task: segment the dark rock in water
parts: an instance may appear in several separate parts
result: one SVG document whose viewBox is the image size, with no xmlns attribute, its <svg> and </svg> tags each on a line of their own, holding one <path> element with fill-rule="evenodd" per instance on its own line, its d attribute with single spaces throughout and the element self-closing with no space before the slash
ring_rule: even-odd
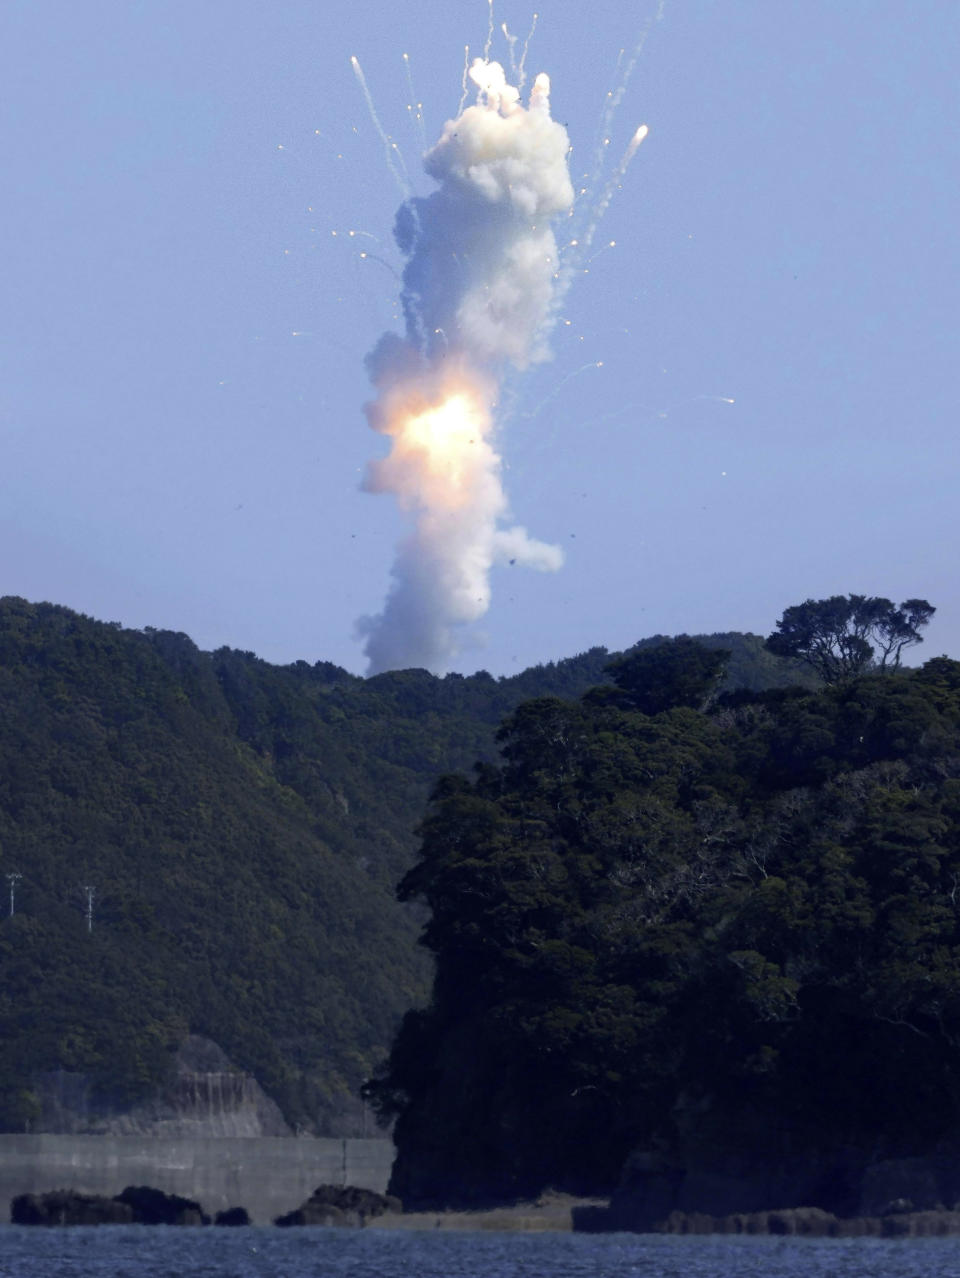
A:
<svg viewBox="0 0 960 1278">
<path fill-rule="evenodd" d="M 188 1226 L 209 1224 L 210 1220 L 197 1202 L 174 1194 L 168 1194 L 148 1186 L 128 1186 L 114 1200 L 131 1206 L 135 1223 L 179 1225 Z"/>
<path fill-rule="evenodd" d="M 730 1235 L 764 1235 L 822 1237 L 924 1237 L 960 1235 L 960 1212 L 942 1211 L 911 1211 L 881 1216 L 839 1217 L 820 1208 L 807 1206 L 766 1211 L 732 1213 L 718 1217 L 707 1213 L 675 1210 L 644 1232 L 681 1235 L 725 1234 Z M 574 1228 L 587 1232 L 598 1232 L 617 1228 L 617 1222 L 599 1208 L 600 1215 L 574 1221 Z"/>
<path fill-rule="evenodd" d="M 368 1218 L 402 1210 L 402 1205 L 397 1198 L 354 1186 L 321 1185 L 314 1192 L 299 1208 L 275 1219 L 274 1224 L 281 1227 L 308 1225 L 319 1225 L 339 1227 L 362 1227 Z"/>
<path fill-rule="evenodd" d="M 217 1226 L 250 1226 L 251 1220 L 248 1211 L 243 1207 L 233 1207 L 216 1213 L 213 1223 Z"/>
<path fill-rule="evenodd" d="M 42 1194 L 23 1194 L 11 1201 L 11 1222 L 15 1224 L 49 1225 L 124 1224 L 136 1223 L 145 1224 L 194 1225 L 209 1224 L 209 1219 L 195 1201 L 145 1186 L 131 1186 L 113 1198 L 85 1194 L 72 1190 L 57 1190 Z"/>
<path fill-rule="evenodd" d="M 132 1207 L 114 1198 L 83 1194 L 72 1190 L 58 1190 L 40 1194 L 21 1194 L 11 1201 L 11 1223 L 26 1225 L 59 1226 L 114 1224 L 130 1224 L 135 1219 Z"/>
<path fill-rule="evenodd" d="M 817 1207 L 799 1207 L 767 1211 L 735 1213 L 719 1216 L 696 1212 L 673 1211 L 656 1228 L 654 1232 L 672 1234 L 728 1234 L 827 1237 L 839 1236 L 847 1222 L 840 1221 L 834 1214 Z M 867 1227 L 854 1232 L 875 1234 L 880 1231 L 875 1227 Z"/>
</svg>

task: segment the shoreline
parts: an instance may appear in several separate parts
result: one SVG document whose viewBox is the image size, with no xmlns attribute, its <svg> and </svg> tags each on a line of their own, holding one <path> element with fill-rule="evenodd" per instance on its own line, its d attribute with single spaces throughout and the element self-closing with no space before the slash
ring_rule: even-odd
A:
<svg viewBox="0 0 960 1278">
<path fill-rule="evenodd" d="M 866 1237 L 891 1239 L 960 1236 L 960 1211 L 942 1210 L 900 1211 L 881 1216 L 839 1217 L 818 1207 L 787 1208 L 721 1216 L 674 1211 L 664 1219 L 645 1229 L 632 1228 L 622 1216 L 610 1218 L 608 1199 L 584 1198 L 558 1193 L 545 1193 L 535 1200 L 489 1208 L 436 1210 L 386 1214 L 366 1220 L 365 1228 L 387 1230 L 533 1232 L 630 1233 L 641 1235 L 700 1236 L 711 1235 L 769 1237 L 851 1238 Z"/>
<path fill-rule="evenodd" d="M 560 1193 L 547 1192 L 534 1200 L 490 1208 L 464 1209 L 447 1209 L 384 1214 L 367 1220 L 365 1227 L 371 1229 L 488 1231 L 506 1232 L 573 1232 L 575 1209 L 606 1210 L 610 1201 L 605 1198 L 583 1198 Z"/>
</svg>

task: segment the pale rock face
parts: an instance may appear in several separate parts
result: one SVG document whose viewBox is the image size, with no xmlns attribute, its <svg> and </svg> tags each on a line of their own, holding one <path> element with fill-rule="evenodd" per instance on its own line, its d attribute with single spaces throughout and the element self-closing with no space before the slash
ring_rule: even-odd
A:
<svg viewBox="0 0 960 1278">
<path fill-rule="evenodd" d="M 39 1076 L 36 1081 L 42 1112 L 34 1130 L 69 1134 L 140 1135 L 162 1138 L 287 1136 L 292 1134 L 279 1109 L 252 1076 L 237 1069 L 214 1041 L 197 1036 L 189 1036 L 177 1051 L 174 1077 L 155 1097 L 124 1110 L 92 1097 L 94 1079 L 88 1075 L 59 1071 Z"/>
</svg>

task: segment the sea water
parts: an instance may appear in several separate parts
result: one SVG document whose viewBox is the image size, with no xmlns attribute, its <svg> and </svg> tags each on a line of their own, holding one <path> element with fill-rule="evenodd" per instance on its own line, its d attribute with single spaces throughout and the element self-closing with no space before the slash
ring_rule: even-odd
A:
<svg viewBox="0 0 960 1278">
<path fill-rule="evenodd" d="M 958 1278 L 960 1274 L 960 1239 L 823 1239 L 721 1236 L 691 1237 L 619 1234 L 522 1233 L 256 1228 L 186 1228 L 127 1226 L 52 1228 L 0 1226 L 0 1277 L 5 1278 L 298 1278 L 728 1278 Z"/>
</svg>

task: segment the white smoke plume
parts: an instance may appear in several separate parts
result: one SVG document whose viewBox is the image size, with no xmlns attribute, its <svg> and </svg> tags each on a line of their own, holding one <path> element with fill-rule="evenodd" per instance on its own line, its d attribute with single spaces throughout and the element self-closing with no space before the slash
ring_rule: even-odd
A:
<svg viewBox="0 0 960 1278">
<path fill-rule="evenodd" d="M 509 514 L 495 441 L 494 416 L 499 384 L 508 366 L 520 369 L 547 357 L 545 338 L 558 274 L 558 251 L 550 222 L 571 208 L 574 196 L 567 165 L 569 145 L 565 128 L 550 117 L 548 77 L 538 74 L 526 106 L 498 63 L 476 58 L 469 71 L 478 99 L 445 125 L 438 143 L 425 155 L 425 170 L 439 185 L 429 197 L 408 199 L 398 211 L 394 236 L 407 261 L 403 276 L 404 337 L 387 333 L 367 359 L 377 398 L 366 409 L 371 427 L 391 439 L 390 455 L 369 465 L 365 483 L 368 492 L 392 492 L 414 525 L 395 558 L 392 586 L 382 614 L 358 622 L 371 672 L 414 666 L 443 671 L 457 651 L 462 627 L 481 618 L 490 604 L 490 568 L 499 559 L 551 572 L 562 566 L 561 549 L 532 539 L 523 528 L 501 526 Z"/>
</svg>

